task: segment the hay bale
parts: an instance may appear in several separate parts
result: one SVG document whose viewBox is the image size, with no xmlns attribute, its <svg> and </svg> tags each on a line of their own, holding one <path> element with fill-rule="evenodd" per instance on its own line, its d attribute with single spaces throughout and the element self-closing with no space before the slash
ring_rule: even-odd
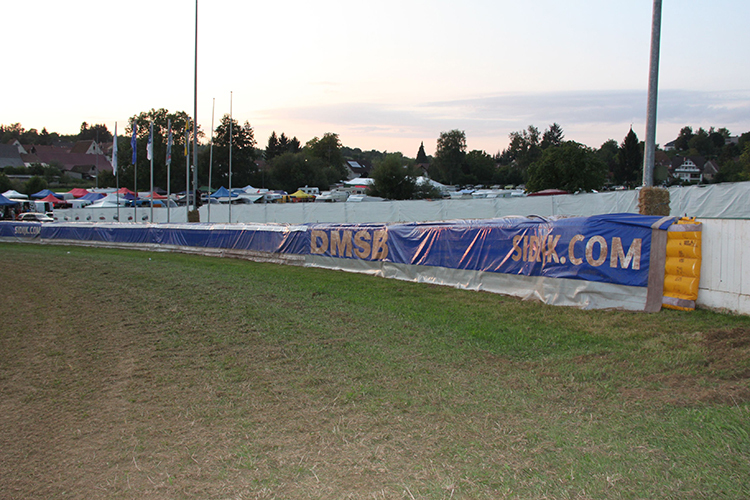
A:
<svg viewBox="0 0 750 500">
<path fill-rule="evenodd" d="M 638 207 L 640 215 L 651 215 L 666 216 L 670 215 L 670 197 L 669 192 L 667 189 L 656 187 L 645 187 L 640 190 Z"/>
<path fill-rule="evenodd" d="M 189 211 L 188 212 L 188 222 L 200 222 L 200 218 L 199 211 L 197 210 L 191 210 Z"/>
</svg>

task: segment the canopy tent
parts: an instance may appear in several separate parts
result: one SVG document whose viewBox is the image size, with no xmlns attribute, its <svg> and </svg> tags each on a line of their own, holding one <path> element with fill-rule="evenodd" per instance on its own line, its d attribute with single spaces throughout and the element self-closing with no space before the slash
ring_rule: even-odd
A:
<svg viewBox="0 0 750 500">
<path fill-rule="evenodd" d="M 236 197 L 239 195 L 236 193 L 231 193 L 223 186 L 218 189 L 212 194 L 211 193 L 211 198 L 223 198 Z"/>
<path fill-rule="evenodd" d="M 86 201 L 91 201 L 93 202 L 98 200 L 104 197 L 106 195 L 102 193 L 89 193 L 78 199 Z"/>
<path fill-rule="evenodd" d="M 118 192 L 122 195 L 123 194 L 129 194 L 135 196 L 135 193 L 127 188 L 126 187 L 122 187 L 116 192 Z"/>
<path fill-rule="evenodd" d="M 66 201 L 58 198 L 52 194 L 51 194 L 37 201 L 52 203 L 54 205 L 65 204 L 68 202 Z"/>
<path fill-rule="evenodd" d="M 74 188 L 67 193 L 71 195 L 75 198 L 80 198 L 90 193 L 89 192 L 89 191 L 85 189 L 81 188 Z"/>
<path fill-rule="evenodd" d="M 291 198 L 304 199 L 310 199 L 315 198 L 315 196 L 304 192 L 301 190 L 299 190 L 289 195 Z"/>
<path fill-rule="evenodd" d="M 134 194 L 124 194 L 110 193 L 96 201 L 91 205 L 85 208 L 96 208 L 117 207 L 119 202 L 119 205 L 124 207 L 129 200 L 135 199 Z"/>
<path fill-rule="evenodd" d="M 18 202 L 13 201 L 9 199 L 2 195 L 0 195 L 0 206 L 13 206 L 18 204 Z"/>
<path fill-rule="evenodd" d="M 31 195 L 31 198 L 37 199 L 41 199 L 51 195 L 58 199 L 59 202 L 62 198 L 61 196 L 48 189 L 45 189 Z"/>
<path fill-rule="evenodd" d="M 16 191 L 11 189 L 1 194 L 6 198 L 19 199 L 29 199 L 28 195 L 20 193 Z"/>
<path fill-rule="evenodd" d="M 138 197 L 142 199 L 151 199 L 152 197 L 152 193 L 150 192 L 144 191 L 146 192 L 140 192 L 138 193 Z M 154 191 L 153 195 L 153 199 L 156 200 L 166 199 L 166 196 L 164 196 L 155 191 Z"/>
</svg>

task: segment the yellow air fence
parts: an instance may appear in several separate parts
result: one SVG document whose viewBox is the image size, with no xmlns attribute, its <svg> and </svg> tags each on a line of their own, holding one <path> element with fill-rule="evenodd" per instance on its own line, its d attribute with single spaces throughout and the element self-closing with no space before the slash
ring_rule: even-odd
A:
<svg viewBox="0 0 750 500">
<path fill-rule="evenodd" d="M 701 222 L 695 222 L 695 218 L 682 218 L 668 229 L 663 300 L 663 307 L 680 310 L 694 310 L 699 288 L 701 264 Z"/>
</svg>

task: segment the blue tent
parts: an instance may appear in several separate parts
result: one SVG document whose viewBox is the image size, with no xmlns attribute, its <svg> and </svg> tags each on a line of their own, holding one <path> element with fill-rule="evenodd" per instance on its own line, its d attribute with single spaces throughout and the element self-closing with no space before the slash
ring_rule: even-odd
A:
<svg viewBox="0 0 750 500">
<path fill-rule="evenodd" d="M 222 186 L 212 194 L 211 193 L 211 198 L 224 198 L 240 196 L 236 193 L 230 193 L 226 188 Z"/>
<path fill-rule="evenodd" d="M 44 198 L 50 195 L 51 195 L 57 198 L 62 199 L 62 197 L 56 193 L 48 189 L 43 190 L 31 195 L 31 198 L 35 198 L 39 199 Z"/>
<path fill-rule="evenodd" d="M 0 206 L 11 206 L 19 204 L 17 203 L 19 202 L 12 201 L 7 198 L 1 194 L 0 195 Z"/>
<path fill-rule="evenodd" d="M 89 193 L 78 199 L 82 200 L 91 201 L 96 201 L 106 196 L 102 193 Z"/>
</svg>

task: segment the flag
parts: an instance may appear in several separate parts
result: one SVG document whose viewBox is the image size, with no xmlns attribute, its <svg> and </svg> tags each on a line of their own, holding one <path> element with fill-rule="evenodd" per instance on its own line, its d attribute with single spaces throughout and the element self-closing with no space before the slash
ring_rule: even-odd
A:
<svg viewBox="0 0 750 500">
<path fill-rule="evenodd" d="M 186 124 L 186 133 L 185 137 L 184 154 L 187 157 L 189 153 L 189 149 L 190 125 L 190 121 L 188 117 Z"/>
<path fill-rule="evenodd" d="M 168 130 L 169 128 L 168 135 L 167 147 L 166 160 L 166 165 L 169 166 L 171 165 L 171 152 L 173 137 L 172 139 L 171 120 L 169 120 L 168 123 Z"/>
<path fill-rule="evenodd" d="M 153 157 L 153 122 L 150 123 L 150 128 L 148 141 L 147 146 L 147 159 L 152 161 Z"/>
<path fill-rule="evenodd" d="M 113 175 L 116 176 L 117 174 L 117 156 L 118 152 L 117 131 L 117 123 L 115 123 L 114 134 L 112 154 L 112 159 Z"/>
<path fill-rule="evenodd" d="M 132 164 L 134 165 L 136 164 L 137 154 L 137 123 L 133 122 L 131 143 L 132 153 Z"/>
</svg>

